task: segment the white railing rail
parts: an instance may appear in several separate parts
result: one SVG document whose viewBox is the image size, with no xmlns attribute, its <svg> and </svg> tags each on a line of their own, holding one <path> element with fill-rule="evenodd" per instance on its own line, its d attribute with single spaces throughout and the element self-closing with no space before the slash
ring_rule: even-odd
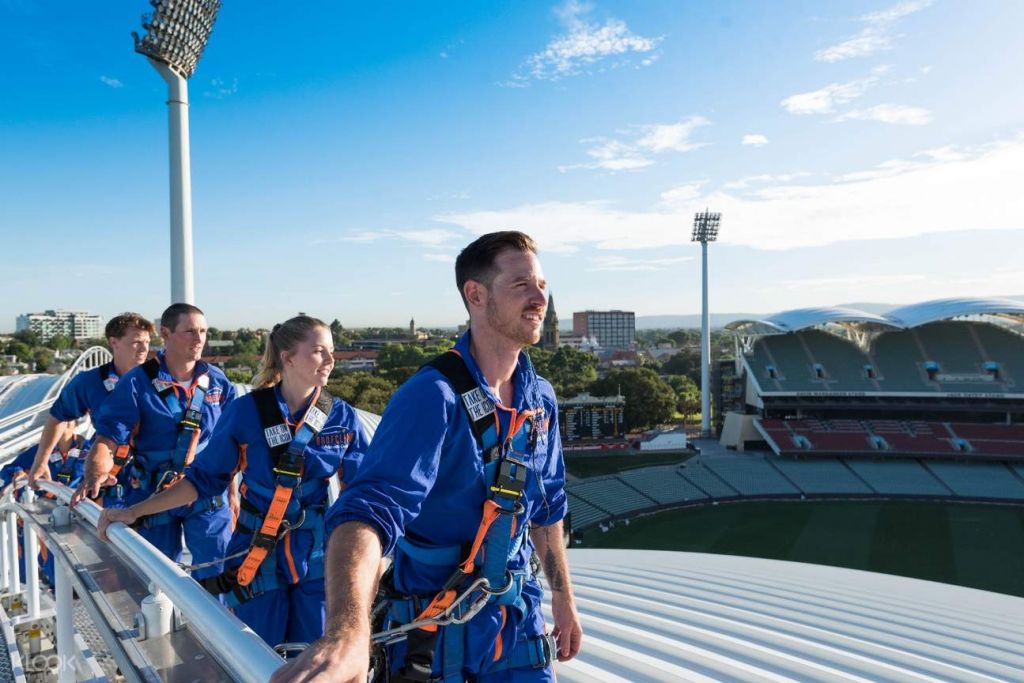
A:
<svg viewBox="0 0 1024 683">
<path fill-rule="evenodd" d="M 111 545 L 149 582 L 151 597 L 156 601 L 169 600 L 184 618 L 185 623 L 195 625 L 190 631 L 200 644 L 221 665 L 234 681 L 264 683 L 283 662 L 280 656 L 177 565 L 124 524 L 114 523 L 107 530 Z M 26 592 L 32 608 L 38 610 L 38 604 L 33 601 L 39 590 L 37 572 L 26 571 L 26 584 L 23 588 L 17 581 L 17 542 L 10 530 L 0 526 L 2 532 L 0 562 L 5 565 L 0 573 L 0 583 L 10 592 Z M 40 489 L 54 495 L 65 512 L 73 491 L 60 483 L 44 480 L 39 482 Z M 94 503 L 87 500 L 75 506 L 74 514 L 94 529 L 102 510 Z M 32 516 L 20 504 L 12 501 L 1 508 L 9 515 L 7 526 L 13 526 L 14 513 L 25 519 L 27 528 L 40 528 L 27 525 Z M 47 547 L 58 554 L 58 568 L 68 565 L 61 554 L 61 544 L 45 537 Z M 70 599 L 71 590 L 57 590 L 57 612 L 61 612 L 61 598 Z M 62 583 L 62 571 L 57 571 L 58 584 Z M 58 632 L 58 641 L 69 642 L 64 638 Z M 74 643 L 68 643 L 69 647 L 74 655 Z"/>
</svg>

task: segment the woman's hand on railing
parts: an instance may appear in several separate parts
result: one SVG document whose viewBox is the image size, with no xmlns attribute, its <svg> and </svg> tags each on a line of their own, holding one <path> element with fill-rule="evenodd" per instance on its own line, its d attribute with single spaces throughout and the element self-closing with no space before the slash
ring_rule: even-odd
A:
<svg viewBox="0 0 1024 683">
<path fill-rule="evenodd" d="M 119 522 L 129 525 L 133 524 L 137 520 L 139 516 L 131 507 L 127 508 L 104 508 L 97 523 L 97 533 L 99 538 L 104 541 L 109 541 L 106 531 L 108 526 L 112 523 Z"/>
</svg>

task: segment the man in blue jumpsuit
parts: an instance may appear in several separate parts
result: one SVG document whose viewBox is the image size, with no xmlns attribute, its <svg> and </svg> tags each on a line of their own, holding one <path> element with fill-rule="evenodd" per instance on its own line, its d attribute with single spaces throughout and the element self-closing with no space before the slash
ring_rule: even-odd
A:
<svg viewBox="0 0 1024 683">
<path fill-rule="evenodd" d="M 350 681 L 366 677 L 371 629 L 369 616 L 381 556 L 394 553 L 392 626 L 418 620 L 483 574 L 494 560 L 500 564 L 497 580 L 489 581 L 494 597 L 473 593 L 487 604 L 464 625 L 420 630 L 391 651 L 391 680 L 498 681 L 553 681 L 552 656 L 564 661 L 577 655 L 582 635 L 562 540 L 562 522 L 567 506 L 555 397 L 550 384 L 536 376 L 523 348 L 538 341 L 547 303 L 545 282 L 532 240 L 519 232 L 501 232 L 483 236 L 464 249 L 456 263 L 456 281 L 470 315 L 470 329 L 454 348 L 475 385 L 470 391 L 456 390 L 450 377 L 435 366 L 424 368 L 399 389 L 386 409 L 356 478 L 328 513 L 327 618 L 325 637 L 275 674 L 273 681 Z M 546 647 L 544 618 L 540 610 L 542 587 L 529 570 L 529 557 L 536 548 L 551 591 L 557 654 Z M 488 509 L 513 512 L 502 534 L 482 534 Z M 481 537 L 506 554 L 473 554 Z M 459 575 L 452 570 L 460 563 L 465 575 L 455 591 L 444 591 Z M 474 430 L 482 423 L 494 424 L 489 442 Z M 417 660 L 407 657 L 416 640 Z"/>
<path fill-rule="evenodd" d="M 105 327 L 105 334 L 113 356 L 112 361 L 81 373 L 72 378 L 62 390 L 52 407 L 40 437 L 39 449 L 29 472 L 29 485 L 33 487 L 38 479 L 51 479 L 51 473 L 47 466 L 47 454 L 51 453 L 61 439 L 62 431 L 72 429 L 76 421 L 89 414 L 94 420 L 103 403 L 114 389 L 120 377 L 144 362 L 147 358 L 151 337 L 155 332 L 153 324 L 138 313 L 124 313 L 111 319 Z M 104 506 L 123 506 L 123 493 L 127 481 L 126 472 L 119 477 L 118 486 L 108 487 L 104 492 Z M 73 484 L 70 480 L 64 481 L 65 485 L 77 485 L 77 477 Z"/>
<path fill-rule="evenodd" d="M 72 499 L 72 506 L 85 497 L 95 497 L 103 484 L 109 484 L 111 470 L 130 467 L 131 488 L 126 497 L 127 506 L 140 501 L 174 482 L 195 457 L 200 457 L 224 409 L 235 396 L 234 386 L 219 369 L 200 360 L 208 329 L 205 317 L 201 310 L 189 304 L 173 304 L 162 314 L 160 333 L 166 347 L 157 356 L 123 376 L 94 419 L 96 431 L 95 443 L 87 459 L 84 479 Z M 139 520 L 139 533 L 172 560 L 180 561 L 182 531 L 195 564 L 206 563 L 223 557 L 231 531 L 231 512 L 227 505 L 227 495 L 222 493 L 214 497 L 197 499 L 193 504 Z M 130 464 L 117 462 L 114 456 L 130 443 L 135 445 Z M 222 565 L 214 564 L 195 571 L 197 579 L 220 573 Z"/>
<path fill-rule="evenodd" d="M 88 448 L 84 439 L 70 430 L 64 430 L 64 436 L 44 461 L 47 471 L 47 478 L 60 481 L 68 486 L 76 487 L 82 477 L 84 453 L 82 449 Z M 27 479 L 29 471 L 37 460 L 38 445 L 25 450 L 12 461 L 0 469 L 0 494 L 4 493 L 8 486 L 17 486 L 20 479 Z M 49 584 L 54 586 L 54 560 L 40 537 L 39 552 L 40 565 Z M 23 581 L 25 578 L 25 565 L 23 552 L 19 552 L 19 567 Z M 19 518 L 19 546 L 23 547 L 21 538 L 24 532 L 24 528 Z M 14 496 L 20 500 L 22 491 L 18 489 Z"/>
</svg>

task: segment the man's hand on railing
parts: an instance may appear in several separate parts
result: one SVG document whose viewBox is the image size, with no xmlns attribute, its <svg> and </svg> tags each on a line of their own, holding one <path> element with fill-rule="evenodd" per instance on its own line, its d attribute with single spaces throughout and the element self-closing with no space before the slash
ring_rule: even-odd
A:
<svg viewBox="0 0 1024 683">
<path fill-rule="evenodd" d="M 365 633 L 351 638 L 326 637 L 316 642 L 304 651 L 302 655 L 286 664 L 275 672 L 269 683 L 362 683 L 366 681 L 369 664 L 369 634 Z"/>
<path fill-rule="evenodd" d="M 133 524 L 140 516 L 130 508 L 104 508 L 97 523 L 97 534 L 100 539 L 107 542 L 109 539 L 106 532 L 107 528 L 111 523 L 120 522 L 129 525 Z"/>
<path fill-rule="evenodd" d="M 28 475 L 28 486 L 34 489 L 37 489 L 36 482 L 40 480 L 52 480 L 50 474 L 48 463 L 44 461 L 38 465 L 34 465 Z"/>
<path fill-rule="evenodd" d="M 68 504 L 72 508 L 86 498 L 93 499 L 99 496 L 100 489 L 105 486 L 115 485 L 117 482 L 116 477 L 105 475 L 95 479 L 89 479 L 83 480 L 73 494 Z"/>
</svg>

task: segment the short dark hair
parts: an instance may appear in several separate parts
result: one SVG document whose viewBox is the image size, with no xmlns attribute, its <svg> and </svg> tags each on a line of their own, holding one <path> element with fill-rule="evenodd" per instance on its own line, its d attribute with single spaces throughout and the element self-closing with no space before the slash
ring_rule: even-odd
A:
<svg viewBox="0 0 1024 683">
<path fill-rule="evenodd" d="M 153 323 L 139 314 L 132 312 L 125 312 L 113 318 L 106 324 L 104 333 L 106 339 L 115 338 L 119 338 L 125 335 L 129 329 L 134 328 L 147 333 L 151 335 L 155 335 L 155 329 Z"/>
<path fill-rule="evenodd" d="M 173 332 L 181 316 L 196 314 L 205 316 L 202 310 L 193 305 L 185 303 L 174 303 L 163 312 L 160 319 L 160 323 L 161 327 L 166 327 Z"/>
<path fill-rule="evenodd" d="M 489 287 L 493 281 L 495 273 L 495 261 L 498 255 L 507 248 L 523 252 L 537 253 L 536 244 L 530 236 L 518 231 L 500 231 L 483 235 L 464 248 L 456 259 L 455 270 L 457 287 L 468 310 L 468 303 L 465 298 L 464 285 L 469 280 L 475 280 Z"/>
</svg>

